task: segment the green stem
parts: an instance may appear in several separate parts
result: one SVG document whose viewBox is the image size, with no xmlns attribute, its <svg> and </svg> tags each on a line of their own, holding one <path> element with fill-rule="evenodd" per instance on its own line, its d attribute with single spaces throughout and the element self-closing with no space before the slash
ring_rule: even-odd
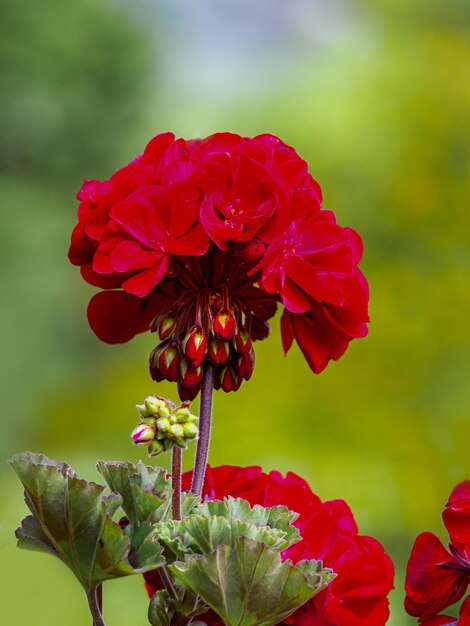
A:
<svg viewBox="0 0 470 626">
<path fill-rule="evenodd" d="M 90 610 L 93 620 L 93 626 L 106 626 L 103 620 L 100 608 L 100 596 L 101 592 L 99 590 L 100 585 L 96 586 L 98 587 L 93 588 L 87 596 Z"/>
<path fill-rule="evenodd" d="M 214 371 L 212 365 L 206 365 L 202 381 L 201 392 L 199 418 L 199 431 L 191 491 L 197 495 L 201 496 L 204 483 L 208 457 L 210 440 L 212 416 L 212 400 L 214 384 Z"/>
<path fill-rule="evenodd" d="M 181 520 L 181 499 L 182 477 L 182 450 L 180 447 L 175 445 L 173 448 L 172 457 L 172 469 L 171 474 L 173 495 L 172 496 L 172 511 L 174 520 Z"/>
<path fill-rule="evenodd" d="M 172 579 L 167 567 L 164 565 L 158 569 L 158 573 L 159 573 L 163 583 L 171 598 L 178 601 L 178 595 Z"/>
</svg>

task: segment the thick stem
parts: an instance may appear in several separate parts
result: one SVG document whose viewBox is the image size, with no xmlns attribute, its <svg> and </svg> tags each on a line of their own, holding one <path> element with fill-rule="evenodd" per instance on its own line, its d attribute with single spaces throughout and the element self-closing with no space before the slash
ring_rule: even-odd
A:
<svg viewBox="0 0 470 626">
<path fill-rule="evenodd" d="M 101 592 L 99 589 L 102 585 L 98 585 L 98 586 L 91 590 L 87 597 L 91 614 L 93 619 L 93 626 L 106 626 L 101 614 L 100 605 L 99 607 L 100 602 Z"/>
<path fill-rule="evenodd" d="M 178 446 L 173 446 L 172 459 L 172 470 L 171 474 L 173 494 L 172 497 L 172 511 L 174 520 L 181 520 L 181 499 L 182 477 L 182 449 Z"/>
<path fill-rule="evenodd" d="M 212 414 L 212 399 L 214 383 L 214 371 L 212 365 L 206 365 L 202 381 L 201 392 L 199 418 L 199 436 L 197 446 L 193 476 L 191 491 L 200 496 L 202 492 L 205 477 L 209 448 L 211 430 Z"/>
</svg>

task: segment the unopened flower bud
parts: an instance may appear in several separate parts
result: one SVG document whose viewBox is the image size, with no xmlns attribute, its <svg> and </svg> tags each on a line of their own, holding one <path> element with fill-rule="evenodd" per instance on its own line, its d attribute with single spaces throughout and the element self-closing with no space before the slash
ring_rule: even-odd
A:
<svg viewBox="0 0 470 626">
<path fill-rule="evenodd" d="M 149 425 L 144 423 L 140 423 L 132 432 L 131 437 L 136 445 L 146 445 L 150 443 L 154 439 L 156 431 L 155 426 Z"/>
<path fill-rule="evenodd" d="M 180 438 L 182 437 L 184 432 L 183 430 L 183 426 L 180 424 L 172 424 L 168 430 L 168 434 L 175 438 Z"/>
<path fill-rule="evenodd" d="M 187 387 L 192 387 L 200 383 L 202 379 L 203 371 L 202 366 L 196 367 L 189 363 L 187 359 L 181 359 L 180 370 L 181 382 Z"/>
<path fill-rule="evenodd" d="M 150 457 L 159 455 L 160 454 L 164 451 L 164 446 L 162 442 L 156 439 L 150 443 L 150 444 L 147 449 L 148 454 Z"/>
<path fill-rule="evenodd" d="M 161 406 L 158 411 L 158 416 L 161 417 L 165 418 L 169 416 L 171 411 L 170 412 L 170 408 L 165 404 L 166 405 Z"/>
<path fill-rule="evenodd" d="M 156 426 L 159 432 L 163 432 L 164 433 L 168 431 L 171 425 L 169 419 L 165 417 L 160 417 L 156 422 Z"/>
<path fill-rule="evenodd" d="M 182 347 L 183 345 L 183 352 L 188 360 L 195 367 L 201 366 L 205 357 L 207 346 L 207 338 L 202 329 L 194 328 L 187 334 L 183 340 Z"/>
<path fill-rule="evenodd" d="M 252 346 L 252 341 L 250 336 L 248 332 L 244 328 L 240 328 L 234 337 L 232 342 L 234 347 L 236 351 L 243 354 L 249 352 Z"/>
<path fill-rule="evenodd" d="M 174 444 L 179 447 L 183 449 L 187 449 L 188 443 L 186 439 L 184 438 L 177 438 L 174 440 Z"/>
<path fill-rule="evenodd" d="M 213 324 L 213 330 L 215 337 L 223 341 L 230 341 L 234 337 L 236 330 L 237 326 L 235 318 L 227 308 L 223 309 L 215 316 Z"/>
<path fill-rule="evenodd" d="M 165 379 L 171 382 L 175 382 L 178 380 L 179 368 L 181 358 L 178 346 L 174 341 L 166 344 L 162 344 L 153 350 L 150 356 L 150 372 L 153 379 L 158 382 Z"/>
<path fill-rule="evenodd" d="M 153 426 L 155 426 L 156 421 L 155 417 L 145 417 L 147 418 L 142 418 L 142 423 Z"/>
<path fill-rule="evenodd" d="M 179 397 L 183 400 L 190 401 L 194 400 L 199 392 L 201 387 L 200 383 L 192 387 L 187 387 L 183 384 L 181 380 L 180 380 L 177 385 Z"/>
<path fill-rule="evenodd" d="M 183 429 L 184 436 L 188 439 L 193 439 L 197 437 L 199 432 L 198 426 L 194 423 L 190 422 L 188 422 L 182 425 Z"/>
<path fill-rule="evenodd" d="M 191 415 L 191 413 L 187 407 L 183 407 L 176 410 L 175 415 L 176 418 L 178 423 L 186 423 Z"/>
<path fill-rule="evenodd" d="M 163 449 L 166 451 L 170 450 L 173 446 L 174 445 L 174 441 L 170 439 L 167 438 L 163 440 Z"/>
<path fill-rule="evenodd" d="M 138 404 L 137 403 L 136 408 L 139 414 L 142 418 L 149 417 L 150 414 L 149 413 L 145 405 L 146 404 Z"/>
<path fill-rule="evenodd" d="M 212 339 L 210 343 L 208 354 L 212 362 L 216 365 L 220 365 L 225 363 L 228 361 L 230 354 L 230 346 L 228 342 L 220 341 L 216 339 Z"/>
<path fill-rule="evenodd" d="M 248 358 L 248 360 L 245 372 L 243 376 L 244 380 L 249 380 L 253 374 L 255 362 L 255 352 L 253 348 L 251 348 L 250 352 L 247 354 Z"/>
<path fill-rule="evenodd" d="M 226 392 L 235 391 L 240 387 L 242 380 L 230 365 L 228 365 L 221 371 L 220 376 L 220 385 L 222 389 Z"/>
<path fill-rule="evenodd" d="M 144 400 L 144 404 L 147 410 L 149 415 L 153 416 L 157 414 L 161 406 L 166 404 L 156 396 L 149 396 Z"/>
<path fill-rule="evenodd" d="M 163 341 L 172 337 L 176 326 L 177 320 L 169 315 L 164 315 L 160 320 L 158 324 L 158 333 L 161 340 Z"/>
</svg>

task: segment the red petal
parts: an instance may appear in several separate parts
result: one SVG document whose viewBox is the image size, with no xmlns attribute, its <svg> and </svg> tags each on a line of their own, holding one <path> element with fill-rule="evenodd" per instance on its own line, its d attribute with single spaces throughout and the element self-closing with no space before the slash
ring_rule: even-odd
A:
<svg viewBox="0 0 470 626">
<path fill-rule="evenodd" d="M 132 237 L 149 249 L 156 249 L 162 251 L 167 238 L 167 232 L 169 220 L 169 212 L 166 202 L 166 191 L 163 187 L 153 186 L 140 189 L 132 194 L 124 201 L 115 206 L 110 212 L 111 218 Z"/>
<path fill-rule="evenodd" d="M 294 333 L 292 324 L 291 319 L 291 315 L 289 311 L 285 310 L 282 315 L 281 320 L 281 332 L 282 344 L 285 355 L 289 351 L 292 345 L 294 338 Z"/>
<path fill-rule="evenodd" d="M 94 271 L 92 265 L 83 265 L 80 270 L 81 274 L 85 281 L 94 286 L 104 289 L 116 289 L 121 287 L 123 282 L 130 276 L 127 274 L 101 274 Z"/>
<path fill-rule="evenodd" d="M 284 268 L 281 268 L 282 283 L 282 287 L 280 292 L 284 306 L 292 313 L 305 313 L 310 309 L 311 305 L 308 299 L 295 285 L 292 280 L 286 276 L 283 276 L 284 272 Z"/>
<path fill-rule="evenodd" d="M 348 504 L 343 499 L 337 499 L 335 500 L 327 501 L 323 503 L 323 509 L 327 512 L 330 517 L 334 518 L 342 531 L 343 532 L 355 535 L 358 533 L 358 528 L 351 510 Z"/>
<path fill-rule="evenodd" d="M 147 296 L 164 277 L 167 271 L 169 263 L 169 259 L 168 256 L 164 256 L 156 265 L 135 275 L 124 282 L 122 286 L 124 290 L 131 294 L 141 297 Z"/>
<path fill-rule="evenodd" d="M 93 296 L 89 303 L 87 313 L 90 326 L 99 339 L 107 343 L 114 344 L 127 342 L 135 336 L 140 330 L 140 326 L 142 314 L 142 300 L 136 297 L 122 291 L 102 291 Z"/>
<path fill-rule="evenodd" d="M 440 541 L 433 533 L 425 532 L 418 536 L 413 547 L 407 568 L 405 586 L 406 591 L 405 608 L 410 615 L 419 617 L 423 620 L 432 617 L 461 598 L 467 587 L 466 575 L 458 571 L 441 567 L 440 564 L 454 562 L 453 557 L 449 554 Z"/>
<path fill-rule="evenodd" d="M 84 228 L 81 224 L 77 224 L 74 229 L 71 236 L 71 243 L 68 254 L 68 257 L 71 263 L 75 265 L 80 266 L 91 263 L 96 248 L 95 247 L 85 232 Z"/>
<path fill-rule="evenodd" d="M 452 543 L 461 544 L 470 544 L 470 479 L 458 485 L 453 491 L 443 513 L 443 521 L 449 533 Z"/>
</svg>

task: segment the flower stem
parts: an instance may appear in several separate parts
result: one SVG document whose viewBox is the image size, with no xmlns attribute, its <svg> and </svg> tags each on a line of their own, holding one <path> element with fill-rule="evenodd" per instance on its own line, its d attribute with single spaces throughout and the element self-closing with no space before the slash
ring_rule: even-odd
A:
<svg viewBox="0 0 470 626">
<path fill-rule="evenodd" d="M 172 579 L 170 574 L 166 566 L 167 565 L 163 565 L 158 571 L 164 585 L 170 596 L 174 600 L 178 600 L 178 595 Z"/>
<path fill-rule="evenodd" d="M 174 520 L 181 520 L 181 498 L 182 476 L 182 449 L 178 446 L 173 446 L 172 459 L 172 469 L 171 474 L 173 495 L 172 496 L 172 511 Z"/>
<path fill-rule="evenodd" d="M 201 495 L 203 487 L 206 470 L 209 448 L 211 430 L 212 414 L 212 399 L 214 383 L 214 371 L 212 365 L 207 365 L 205 368 L 202 381 L 201 392 L 199 418 L 199 436 L 197 446 L 191 491 L 197 495 Z"/>
<path fill-rule="evenodd" d="M 98 586 L 91 590 L 87 597 L 91 614 L 93 618 L 93 626 L 106 626 L 103 620 L 101 613 L 100 605 L 102 601 L 101 591 L 99 591 L 102 585 L 98 585 Z"/>
</svg>

